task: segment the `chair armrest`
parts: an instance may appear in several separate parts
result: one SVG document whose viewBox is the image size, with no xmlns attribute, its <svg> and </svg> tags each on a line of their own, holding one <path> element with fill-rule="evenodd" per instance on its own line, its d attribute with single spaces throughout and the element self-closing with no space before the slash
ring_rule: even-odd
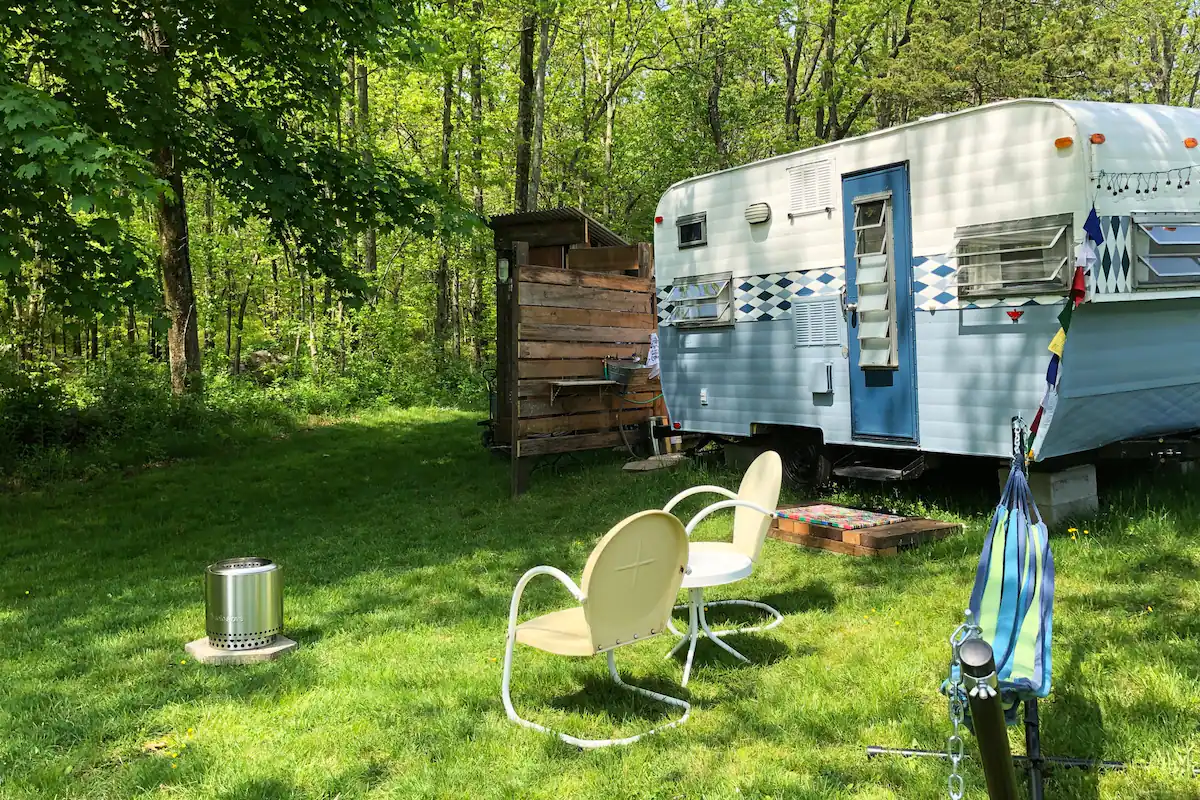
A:
<svg viewBox="0 0 1200 800">
<path fill-rule="evenodd" d="M 527 584 L 535 577 L 542 575 L 548 575 L 556 579 L 565 586 L 578 602 L 582 604 L 585 598 L 584 594 L 577 584 L 567 575 L 555 567 L 542 565 L 529 569 L 517 582 L 511 601 L 508 629 L 508 637 L 510 641 L 515 635 L 516 622 L 518 615 L 520 599 Z"/>
<path fill-rule="evenodd" d="M 739 496 L 730 490 L 719 486 L 711 485 L 702 485 L 690 488 L 678 494 L 674 497 L 664 506 L 663 510 L 669 512 L 681 501 L 689 497 L 697 494 L 706 493 L 718 494 L 731 499 L 735 499 Z"/>
<path fill-rule="evenodd" d="M 728 508 L 743 507 L 749 508 L 772 518 L 778 516 L 778 511 L 769 510 L 749 501 L 736 498 L 735 499 L 725 500 L 712 504 L 703 509 L 689 521 L 685 529 L 686 533 L 689 537 L 698 523 L 714 512 Z"/>
</svg>

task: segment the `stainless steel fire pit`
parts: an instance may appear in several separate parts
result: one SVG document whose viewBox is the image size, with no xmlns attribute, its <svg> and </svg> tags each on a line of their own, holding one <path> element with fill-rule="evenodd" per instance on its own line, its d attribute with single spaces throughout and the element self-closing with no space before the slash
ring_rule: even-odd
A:
<svg viewBox="0 0 1200 800">
<path fill-rule="evenodd" d="M 208 641 L 212 647 L 227 650 L 247 650 L 265 647 L 273 643 L 283 629 L 283 585 L 281 568 L 269 559 L 253 557 L 223 560 L 207 567 L 205 574 L 206 626 Z"/>
</svg>

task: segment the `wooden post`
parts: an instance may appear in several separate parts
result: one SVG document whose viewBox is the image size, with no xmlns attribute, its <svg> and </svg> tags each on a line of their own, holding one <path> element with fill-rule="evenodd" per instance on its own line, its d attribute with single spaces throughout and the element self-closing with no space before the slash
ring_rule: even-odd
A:
<svg viewBox="0 0 1200 800">
<path fill-rule="evenodd" d="M 515 498 L 526 490 L 530 471 L 530 459 L 521 459 L 519 433 L 519 345 L 518 340 L 520 316 L 520 276 L 522 267 L 529 261 L 529 244 L 525 242 L 513 242 L 511 250 L 508 314 L 508 330 L 504 333 L 509 345 L 507 361 L 504 365 L 508 375 L 508 413 L 510 421 L 509 437 L 510 447 L 510 482 L 511 496 Z"/>
<path fill-rule="evenodd" d="M 510 432 L 509 412 L 510 408 L 510 376 L 509 361 L 513 358 L 514 346 L 509 341 L 511 299 L 509 285 L 496 281 L 496 326 L 495 337 L 496 351 L 495 374 L 497 399 L 496 416 L 493 433 L 497 444 L 512 444 L 507 438 Z M 507 259 L 512 263 L 512 254 L 509 243 L 496 242 L 495 259 Z"/>
<path fill-rule="evenodd" d="M 640 243 L 637 245 L 638 251 L 638 277 L 654 279 L 654 261 L 653 246 L 648 243 Z"/>
</svg>

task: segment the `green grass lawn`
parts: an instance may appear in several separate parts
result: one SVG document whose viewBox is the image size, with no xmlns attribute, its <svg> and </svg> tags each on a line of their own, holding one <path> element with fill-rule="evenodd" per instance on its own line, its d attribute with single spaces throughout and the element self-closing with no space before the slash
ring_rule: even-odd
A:
<svg viewBox="0 0 1200 800">
<path fill-rule="evenodd" d="M 754 577 L 710 596 L 766 599 L 787 615 L 776 630 L 730 639 L 754 664 L 745 667 L 701 641 L 691 685 L 679 689 L 680 663 L 662 658 L 673 642 L 662 637 L 617 652 L 625 679 L 692 699 L 689 724 L 630 746 L 584 753 L 507 721 L 499 697 L 504 632 L 511 589 L 524 569 L 548 562 L 577 577 L 596 539 L 617 521 L 699 481 L 736 485 L 736 475 L 691 469 L 635 475 L 620 472 L 620 455 L 600 454 L 535 473 L 532 491 L 514 503 L 508 497 L 507 464 L 480 450 L 475 416 L 439 411 L 384 412 L 157 469 L 0 497 L 0 796 L 7 798 L 358 798 L 362 797 L 581 798 L 932 798 L 945 795 L 946 767 L 935 760 L 865 760 L 865 745 L 941 748 L 949 729 L 939 687 L 949 655 L 946 640 L 966 604 L 988 514 L 1000 494 L 993 477 L 932 475 L 898 494 L 869 496 L 843 491 L 832 498 L 964 520 L 968 534 L 891 559 L 865 560 L 803 550 L 769 540 Z M 1200 515 L 1195 481 L 1164 477 L 1116 483 L 1102 517 L 1078 523 L 1078 537 L 1052 530 L 1058 572 L 1053 694 L 1043 705 L 1043 747 L 1048 754 L 1099 756 L 1142 764 L 1125 774 L 1056 773 L 1048 782 L 1049 798 L 1200 798 L 1200 782 L 1180 775 L 1200 758 L 1200 595 L 1197 591 Z M 206 668 L 185 658 L 182 644 L 203 634 L 202 569 L 213 560 L 250 553 L 274 558 L 285 566 L 287 631 L 303 647 L 279 662 L 242 668 Z M 664 708 L 608 685 L 603 658 L 568 660 L 524 648 L 517 652 L 513 698 L 526 717 L 595 738 L 636 733 L 665 718 Z M 538 579 L 525 594 L 528 613 L 566 607 L 570 598 L 554 581 Z M 700 538 L 721 538 L 730 517 L 714 516 L 699 530 Z M 984 798 L 982 775 L 967 766 L 968 797 Z"/>
</svg>

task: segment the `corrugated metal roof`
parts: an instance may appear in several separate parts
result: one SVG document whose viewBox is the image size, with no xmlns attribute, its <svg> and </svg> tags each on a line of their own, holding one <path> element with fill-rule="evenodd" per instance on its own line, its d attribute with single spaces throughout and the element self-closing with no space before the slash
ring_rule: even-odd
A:
<svg viewBox="0 0 1200 800">
<path fill-rule="evenodd" d="M 493 229 L 510 225 L 573 220 L 586 220 L 591 240 L 592 246 L 626 246 L 630 243 L 587 214 L 573 207 L 562 207 L 535 211 L 494 215 L 488 225 Z"/>
</svg>

